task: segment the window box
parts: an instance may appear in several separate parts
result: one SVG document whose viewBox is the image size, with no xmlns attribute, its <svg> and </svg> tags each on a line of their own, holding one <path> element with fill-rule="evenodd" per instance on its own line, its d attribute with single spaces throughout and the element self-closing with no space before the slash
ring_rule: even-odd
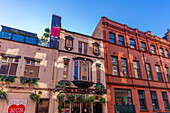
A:
<svg viewBox="0 0 170 113">
<path fill-rule="evenodd" d="M 20 77 L 20 82 L 23 84 L 27 84 L 28 82 L 29 86 L 32 85 L 33 86 L 34 85 L 38 86 L 37 85 L 39 78 L 32 78 L 24 77 Z"/>
<path fill-rule="evenodd" d="M 66 80 L 60 80 L 62 81 L 58 82 L 59 87 L 61 88 L 70 87 L 71 86 L 71 82 Z"/>
<path fill-rule="evenodd" d="M 15 82 L 15 80 L 16 76 L 3 75 L 0 75 L 0 82 L 4 82 L 9 84 Z"/>
</svg>

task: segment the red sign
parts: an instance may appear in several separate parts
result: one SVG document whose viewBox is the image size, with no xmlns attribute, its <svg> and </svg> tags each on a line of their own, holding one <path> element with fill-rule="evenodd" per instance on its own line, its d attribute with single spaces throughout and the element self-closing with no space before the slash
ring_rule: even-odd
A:
<svg viewBox="0 0 170 113">
<path fill-rule="evenodd" d="M 21 104 L 17 105 L 15 104 L 13 104 L 9 106 L 8 109 L 8 113 L 24 113 L 25 111 L 25 105 Z"/>
</svg>

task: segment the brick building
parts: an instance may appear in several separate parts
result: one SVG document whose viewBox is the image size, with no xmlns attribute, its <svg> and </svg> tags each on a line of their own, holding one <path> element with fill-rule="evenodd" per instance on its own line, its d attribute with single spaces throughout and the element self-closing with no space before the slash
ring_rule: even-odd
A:
<svg viewBox="0 0 170 113">
<path fill-rule="evenodd" d="M 131 28 L 126 25 L 118 23 L 114 21 L 110 20 L 105 17 L 102 17 L 94 31 L 92 36 L 97 37 L 103 37 L 104 41 L 105 68 L 106 81 L 107 89 L 107 99 L 108 113 L 114 113 L 117 111 L 120 113 L 134 113 L 132 112 L 140 113 L 144 113 L 163 112 L 170 112 L 170 105 L 169 107 L 170 99 L 170 72 L 169 74 L 170 68 L 170 42 L 165 39 L 169 39 L 169 29 L 164 39 L 152 35 L 150 31 L 144 32 Z"/>
</svg>

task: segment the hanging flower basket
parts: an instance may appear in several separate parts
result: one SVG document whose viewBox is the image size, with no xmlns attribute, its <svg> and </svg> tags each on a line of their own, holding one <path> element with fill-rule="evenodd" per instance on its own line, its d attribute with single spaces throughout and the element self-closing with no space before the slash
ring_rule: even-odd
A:
<svg viewBox="0 0 170 113">
<path fill-rule="evenodd" d="M 0 90 L 0 99 L 2 99 L 8 101 L 7 95 L 6 92 L 4 92 Z"/>
<path fill-rule="evenodd" d="M 37 78 L 33 78 L 21 77 L 20 80 L 21 83 L 24 84 L 28 83 L 30 87 L 31 84 L 32 85 L 36 85 L 37 86 L 38 79 Z"/>
<path fill-rule="evenodd" d="M 86 101 L 87 103 L 91 103 L 94 102 L 95 98 L 94 96 L 91 96 L 87 98 Z"/>
<path fill-rule="evenodd" d="M 31 99 L 36 102 L 39 103 L 40 101 L 40 96 L 38 94 L 32 93 L 30 95 L 30 99 Z"/>
<path fill-rule="evenodd" d="M 101 98 L 100 100 L 100 104 L 105 104 L 106 101 L 105 98 Z"/>
<path fill-rule="evenodd" d="M 60 80 L 62 81 L 58 82 L 59 87 L 62 88 L 66 88 L 67 86 L 70 87 L 71 86 L 71 82 L 69 81 Z"/>
<path fill-rule="evenodd" d="M 95 89 L 101 92 L 105 92 L 106 90 L 104 85 L 102 84 L 96 84 Z"/>
<path fill-rule="evenodd" d="M 71 94 L 71 95 L 68 96 L 68 102 L 71 103 L 75 102 L 75 96 Z"/>
<path fill-rule="evenodd" d="M 2 75 L 0 75 L 0 82 L 4 82 L 9 84 L 15 82 L 15 78 L 17 77 L 14 76 Z"/>
<path fill-rule="evenodd" d="M 85 101 L 85 96 L 84 95 L 80 95 L 76 98 L 76 102 L 80 103 L 84 103 Z"/>
</svg>

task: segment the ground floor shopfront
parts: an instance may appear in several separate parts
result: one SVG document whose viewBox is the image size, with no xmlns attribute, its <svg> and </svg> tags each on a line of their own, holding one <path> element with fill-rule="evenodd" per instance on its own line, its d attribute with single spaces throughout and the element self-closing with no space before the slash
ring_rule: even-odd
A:
<svg viewBox="0 0 170 113">
<path fill-rule="evenodd" d="M 117 85 L 108 85 L 107 88 L 107 99 L 108 113 L 155 113 L 170 113 L 170 94 L 169 90 L 165 89 L 160 89 L 152 88 L 151 91 L 151 96 L 149 88 L 144 88 L 127 86 Z M 152 99 L 151 97 L 152 95 Z"/>
</svg>

